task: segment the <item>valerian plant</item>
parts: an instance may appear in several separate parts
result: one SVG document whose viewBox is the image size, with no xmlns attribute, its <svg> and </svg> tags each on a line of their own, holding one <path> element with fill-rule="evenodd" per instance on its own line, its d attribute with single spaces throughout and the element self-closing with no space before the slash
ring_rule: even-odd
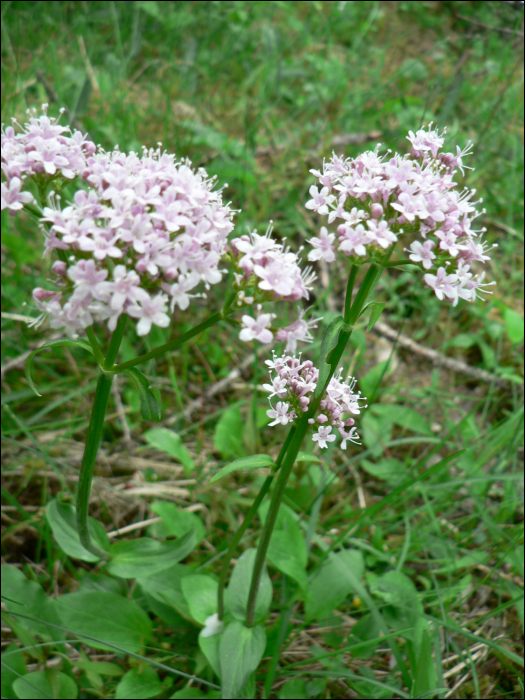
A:
<svg viewBox="0 0 525 700">
<path fill-rule="evenodd" d="M 327 220 L 310 242 L 309 262 L 334 263 L 338 252 L 350 262 L 344 305 L 323 333 L 317 364 L 297 353 L 297 342 L 311 342 L 319 319 L 305 320 L 302 308 L 295 322 L 281 329 L 274 326 L 276 314 L 266 308 L 271 302 L 307 300 L 317 278 L 310 268 L 301 269 L 298 255 L 272 237 L 271 225 L 264 234 L 234 235 L 234 212 L 206 172 L 158 148 L 136 153 L 108 152 L 47 115 L 46 104 L 41 115 L 30 113 L 28 123 L 2 129 L 2 207 L 14 215 L 22 209 L 36 218 L 45 237 L 44 254 L 52 257 L 52 289 L 34 289 L 35 327 L 47 319 L 52 328 L 65 330 L 67 337 L 41 346 L 75 345 L 90 353 L 100 368 L 78 485 L 76 509 L 55 499 L 47 505 L 47 517 L 57 543 L 72 557 L 102 565 L 113 578 L 136 578 L 151 611 L 170 621 L 178 614 L 200 626 L 199 645 L 226 698 L 255 697 L 255 674 L 267 648 L 266 625 L 272 602 L 272 584 L 266 568 L 267 559 L 293 582 L 292 602 L 303 601 L 307 621 L 332 612 L 352 590 L 366 600 L 370 608 L 368 639 L 385 635 L 408 693 L 434 691 L 431 671 L 422 681 L 417 669 L 427 657 L 430 630 L 417 605 L 403 613 L 409 667 L 388 625 L 360 580 L 365 566 L 359 551 L 348 549 L 328 553 L 314 571 L 307 575 L 308 549 L 293 511 L 281 502 L 295 463 L 315 457 L 300 452 L 308 433 L 321 451 L 339 440 L 341 449 L 360 442 L 357 421 L 366 404 L 353 378 L 343 377 L 340 363 L 358 320 L 369 310 L 371 327 L 383 309 L 372 297 L 383 271 L 408 265 L 421 271 L 423 283 L 441 300 L 457 305 L 459 299 L 474 301 L 486 285 L 474 268 L 488 261 L 487 246 L 472 225 L 477 215 L 474 191 L 459 191 L 454 176 L 470 149 L 443 152 L 444 136 L 430 127 L 408 135 L 410 154 L 380 154 L 379 148 L 347 160 L 334 155 L 321 171 L 312 170 L 320 185 L 312 185 L 306 207 Z M 177 563 L 189 555 L 204 535 L 203 523 L 194 515 L 185 518 L 172 504 L 158 503 L 153 506 L 178 539 L 163 542 L 147 537 L 110 544 L 103 526 L 88 516 L 91 481 L 114 375 L 124 372 L 140 392 L 143 416 L 150 420 L 160 419 L 159 401 L 137 366 L 180 346 L 214 324 L 227 321 L 239 324 L 241 341 L 286 342 L 283 354 L 267 361 L 270 426 L 288 429 L 276 460 L 265 454 L 242 458 L 221 469 L 212 480 L 239 469 L 269 467 L 269 475 L 223 555 L 218 579 Z M 124 651 L 136 658 L 151 635 L 151 621 L 142 608 L 110 587 L 104 591 L 85 588 L 55 600 L 47 599 L 38 585 L 12 567 L 3 567 L 9 618 L 20 637 L 32 644 L 32 633 L 59 641 L 66 630 L 96 648 Z M 130 319 L 138 336 L 148 336 L 153 326 L 168 327 L 176 306 L 183 312 L 227 275 L 230 284 L 222 308 L 182 335 L 134 359 L 116 363 L 122 339 Z M 391 571 L 376 583 L 374 591 L 394 609 L 410 583 L 401 573 Z M 242 552 L 230 575 L 230 565 L 244 534 L 258 513 L 264 522 L 257 547 Z M 117 685 L 117 698 L 142 682 L 133 669 Z M 268 696 L 275 675 L 279 640 L 264 687 Z M 78 186 L 73 199 L 62 206 L 62 191 L 71 182 Z M 61 672 L 54 681 L 66 688 L 72 679 Z M 150 691 L 159 694 L 157 675 L 151 670 Z M 27 380 L 36 391 L 30 371 L 34 352 L 27 361 Z M 45 681 L 37 673 L 32 678 L 37 688 Z M 186 675 L 153 661 L 151 666 Z M 104 348 L 99 325 L 109 336 Z M 391 259 L 396 249 L 409 257 Z M 190 677 L 217 690 L 213 682 Z M 253 309 L 235 321 L 235 312 Z M 399 684 L 391 692 L 404 694 Z"/>
</svg>

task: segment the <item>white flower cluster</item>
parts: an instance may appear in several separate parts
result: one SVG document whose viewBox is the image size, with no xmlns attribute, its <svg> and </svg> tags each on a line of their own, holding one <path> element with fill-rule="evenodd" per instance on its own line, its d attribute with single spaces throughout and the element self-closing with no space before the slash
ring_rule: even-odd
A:
<svg viewBox="0 0 525 700">
<path fill-rule="evenodd" d="M 269 400 L 275 396 L 278 400 L 274 408 L 270 400 L 271 409 L 266 412 L 272 420 L 270 427 L 279 424 L 285 425 L 299 417 L 308 410 L 319 380 L 319 371 L 310 360 L 302 362 L 300 358 L 284 355 L 278 358 L 274 354 L 273 359 L 266 362 L 270 369 L 271 384 L 263 384 L 264 389 L 269 392 Z M 354 393 L 356 380 L 350 377 L 348 383 L 341 380 L 342 369 L 332 377 L 321 400 L 319 407 L 321 412 L 314 418 L 309 418 L 309 424 L 317 426 L 312 438 L 321 448 L 326 448 L 328 443 L 336 441 L 336 434 L 332 433 L 332 428 L 336 428 L 342 438 L 341 447 L 345 450 L 347 441 L 357 443 L 359 438 L 352 415 L 359 415 L 362 409 L 359 402 L 364 400 L 360 392 Z M 271 377 L 274 370 L 276 375 Z"/>
<path fill-rule="evenodd" d="M 414 241 L 408 250 L 410 260 L 420 264 L 427 271 L 423 279 L 441 301 L 445 299 L 455 305 L 462 299 L 473 302 L 483 286 L 484 272 L 474 277 L 471 267 L 474 262 L 483 263 L 490 259 L 482 235 L 485 229 L 476 232 L 472 227 L 473 220 L 479 215 L 472 200 L 475 190 L 459 192 L 453 176 L 457 167 L 463 172 L 463 158 L 470 153 L 470 144 L 462 151 L 457 146 L 456 154 L 441 152 L 445 136 L 432 129 L 430 125 L 428 130 L 410 131 L 407 138 L 412 146 L 410 155 L 379 156 L 378 147 L 355 158 L 343 159 L 333 155 L 329 163 L 324 164 L 323 171 L 310 171 L 318 178 L 321 188 L 312 185 L 306 207 L 327 218 L 328 225 L 338 220 L 337 237 L 324 226 L 320 230 L 320 235 L 311 239 L 312 250 L 307 258 L 311 261 L 322 259 L 333 263 L 336 249 L 345 255 L 363 263 L 363 258 L 378 258 L 403 234 L 418 234 L 423 239 Z"/>
<path fill-rule="evenodd" d="M 233 209 L 222 204 L 221 192 L 213 190 L 214 182 L 202 168 L 195 172 L 188 161 L 177 162 L 174 155 L 144 148 L 141 156 L 133 152 L 126 154 L 117 149 L 107 154 L 100 146 L 97 151 L 77 131 L 69 141 L 60 135 L 68 130 L 47 117 L 44 110 L 44 116 L 32 118 L 22 133 L 16 134 L 11 126 L 2 137 L 2 168 L 8 177 L 5 200 L 2 182 L 2 201 L 12 212 L 23 206 L 25 193 L 18 193 L 16 201 L 7 191 L 19 174 L 70 178 L 80 174 L 90 189 L 77 191 L 72 202 L 62 209 L 59 197 L 49 197 L 50 206 L 44 207 L 42 218 L 46 240 L 46 254 L 57 249 L 62 259 L 53 265 L 58 291 L 52 292 L 37 288 L 33 295 L 38 308 L 49 317 L 52 328 L 64 328 L 72 336 L 97 321 L 107 320 L 110 330 L 114 330 L 121 313 L 136 318 L 138 335 L 149 334 L 152 324 L 163 327 L 169 325 L 168 307 L 187 309 L 194 289 L 202 282 L 206 288 L 222 280 L 220 262 L 227 250 L 229 233 L 233 230 Z M 30 170 L 21 154 L 27 151 L 27 160 L 38 164 Z"/>
</svg>

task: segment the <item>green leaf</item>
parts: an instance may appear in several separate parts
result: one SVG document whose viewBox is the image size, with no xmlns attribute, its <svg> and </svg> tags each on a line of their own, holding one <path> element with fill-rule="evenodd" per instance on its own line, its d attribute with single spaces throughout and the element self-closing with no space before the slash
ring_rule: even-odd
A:
<svg viewBox="0 0 525 700">
<path fill-rule="evenodd" d="M 191 615 L 182 590 L 182 581 L 184 577 L 193 574 L 192 570 L 185 565 L 175 564 L 169 568 L 163 570 L 162 576 L 144 577 L 137 577 L 137 582 L 141 588 L 161 604 L 167 605 L 173 608 L 185 618 L 191 619 Z"/>
<path fill-rule="evenodd" d="M 233 570 L 228 587 L 225 592 L 225 602 L 232 615 L 239 620 L 244 620 L 246 616 L 249 591 L 256 554 L 256 549 L 250 547 L 240 556 Z M 265 565 L 262 575 L 258 592 L 255 610 L 255 620 L 258 621 L 265 618 L 269 610 L 272 598 L 272 585 Z"/>
<path fill-rule="evenodd" d="M 316 456 L 302 451 L 299 451 L 296 458 L 295 462 L 310 462 L 323 463 L 323 460 Z"/>
<path fill-rule="evenodd" d="M 117 700 L 138 699 L 155 697 L 161 693 L 163 689 L 163 685 L 160 680 L 156 671 L 150 666 L 144 664 L 139 668 L 133 668 L 124 675 L 118 684 L 115 691 L 115 697 Z"/>
<path fill-rule="evenodd" d="M 256 670 L 263 655 L 266 644 L 266 636 L 262 625 L 248 628 L 239 621 L 231 622 L 221 636 L 220 647 L 220 661 L 222 681 L 222 698 L 228 699 L 241 697 L 240 692 L 249 678 L 250 674 Z"/>
<path fill-rule="evenodd" d="M 1 565 L 1 585 L 3 602 L 8 613 L 13 613 L 17 622 L 33 634 L 48 639 L 60 640 L 65 638 L 63 632 L 47 626 L 42 623 L 47 622 L 54 624 L 60 624 L 60 618 L 56 600 L 47 596 L 41 586 L 35 581 L 28 580 L 21 570 L 13 566 Z M 20 613 L 20 617 L 14 615 Z M 26 619 L 30 617 L 35 619 Z"/>
<path fill-rule="evenodd" d="M 92 562 L 101 561 L 99 557 L 85 549 L 80 542 L 76 522 L 76 507 L 65 504 L 53 498 L 46 507 L 46 518 L 51 528 L 54 537 L 60 547 L 67 555 L 83 561 Z M 88 527 L 92 541 L 102 549 L 109 550 L 109 539 L 105 530 L 101 523 L 88 516 Z"/>
<path fill-rule="evenodd" d="M 416 410 L 410 407 L 398 404 L 374 404 L 367 413 L 373 414 L 379 421 L 385 425 L 380 427 L 380 431 L 382 435 L 387 432 L 387 424 L 392 423 L 417 433 L 429 436 L 433 434 L 430 426 L 427 420 Z"/>
<path fill-rule="evenodd" d="M 503 314 L 507 335 L 510 341 L 514 344 L 522 342 L 524 338 L 524 320 L 519 313 L 508 307 L 505 307 Z"/>
<path fill-rule="evenodd" d="M 274 465 L 274 461 L 270 456 L 262 454 L 258 454 L 242 458 L 235 460 L 221 469 L 211 478 L 209 483 L 212 483 L 225 476 L 235 471 L 242 469 L 252 469 L 266 467 Z"/>
<path fill-rule="evenodd" d="M 1 697 L 10 700 L 16 700 L 17 696 L 12 687 L 14 681 L 27 673 L 27 670 L 22 651 L 13 643 L 3 650 L 2 655 L 1 690 Z"/>
<path fill-rule="evenodd" d="M 373 463 L 368 460 L 363 459 L 360 466 L 373 476 L 379 479 L 383 479 L 394 486 L 397 486 L 407 478 L 408 474 L 406 465 L 401 461 L 394 458 L 384 458 L 376 463 Z"/>
<path fill-rule="evenodd" d="M 308 598 L 306 604 L 306 616 L 307 620 L 321 619 L 331 614 L 345 599 L 354 589 L 346 571 L 350 569 L 356 578 L 361 578 L 364 572 L 364 561 L 361 552 L 357 550 L 344 550 L 328 557 L 323 563 L 309 578 L 309 585 Z"/>
<path fill-rule="evenodd" d="M 219 651 L 220 647 L 220 642 L 222 638 L 222 634 L 218 634 L 207 637 L 203 637 L 201 632 L 198 639 L 199 646 L 210 666 L 219 679 L 221 678 L 220 655 Z"/>
<path fill-rule="evenodd" d="M 191 575 L 183 578 L 181 583 L 183 593 L 187 602 L 191 615 L 196 622 L 204 625 L 207 618 L 217 612 L 217 607 L 218 585 L 217 581 L 210 576 L 204 575 Z"/>
<path fill-rule="evenodd" d="M 183 444 L 179 435 L 175 432 L 166 428 L 153 428 L 144 433 L 144 437 L 151 446 L 171 456 L 183 465 L 186 476 L 194 472 L 195 464 L 188 451 Z"/>
<path fill-rule="evenodd" d="M 47 670 L 34 672 L 17 679 L 13 684 L 13 688 L 16 693 L 18 698 L 30 700 L 46 700 L 49 698 L 54 698 L 68 700 L 74 700 L 78 695 L 78 686 L 72 678 L 64 673 L 60 672 L 55 669 L 47 669 Z"/>
<path fill-rule="evenodd" d="M 378 320 L 381 314 L 385 307 L 385 303 L 379 302 L 372 302 L 369 306 L 371 307 L 371 311 L 368 324 L 366 330 L 367 332 L 371 331 Z"/>
<path fill-rule="evenodd" d="M 171 699 L 196 700 L 204 699 L 208 698 L 213 699 L 221 698 L 221 694 L 215 691 L 211 691 L 206 693 L 201 690 L 197 688 L 192 687 L 188 687 L 178 691 L 170 697 Z"/>
<path fill-rule="evenodd" d="M 285 683 L 280 690 L 278 696 L 279 700 L 298 700 L 307 699 L 308 697 L 305 680 L 299 677 L 295 677 Z"/>
<path fill-rule="evenodd" d="M 272 565 L 280 571 L 293 578 L 305 592 L 308 586 L 308 581 L 306 573 L 307 553 L 304 536 L 298 524 L 293 510 L 284 504 L 280 508 L 275 527 L 270 540 L 267 556 Z M 269 503 L 267 501 L 260 510 L 261 515 L 265 521 Z"/>
<path fill-rule="evenodd" d="M 159 515 L 162 519 L 162 523 L 156 523 L 151 526 L 158 539 L 161 532 L 163 536 L 172 535 L 181 538 L 189 532 L 194 530 L 196 537 L 196 545 L 202 541 L 206 534 L 206 529 L 201 519 L 195 513 L 179 509 L 175 504 L 164 501 L 157 501 L 150 505 L 151 510 Z M 158 527 L 162 524 L 162 528 Z"/>
<path fill-rule="evenodd" d="M 93 351 L 89 342 L 81 339 L 74 340 L 66 339 L 58 339 L 56 340 L 52 340 L 45 343 L 30 354 L 26 360 L 25 369 L 25 375 L 30 388 L 32 389 L 37 396 L 41 396 L 36 387 L 31 376 L 31 367 L 33 359 L 39 352 L 46 348 L 66 346 L 79 347 L 87 351 L 93 356 Z"/>
<path fill-rule="evenodd" d="M 337 345 L 340 333 L 344 325 L 344 320 L 342 316 L 337 316 L 332 321 L 327 328 L 322 339 L 319 366 L 319 376 L 317 386 L 313 397 L 317 399 L 324 389 L 325 384 L 330 372 L 331 366 L 329 358 L 331 352 Z"/>
<path fill-rule="evenodd" d="M 413 697 L 430 697 L 432 692 L 436 687 L 436 674 L 432 652 L 432 648 L 428 629 L 424 629 L 422 635 L 419 657 L 414 670 L 414 684 L 412 690 Z"/>
<path fill-rule="evenodd" d="M 215 428 L 214 441 L 214 445 L 222 457 L 226 459 L 234 455 L 239 457 L 244 455 L 244 451 L 242 446 L 244 427 L 244 421 L 240 410 L 238 406 L 234 405 L 227 409 L 222 415 Z"/>
<path fill-rule="evenodd" d="M 63 625 L 69 628 L 78 639 L 89 646 L 114 652 L 116 646 L 126 652 L 140 653 L 143 646 L 150 640 L 152 632 L 152 623 L 146 612 L 139 607 L 134 601 L 111 593 L 86 591 L 67 594 L 60 597 L 56 601 Z"/>
<path fill-rule="evenodd" d="M 133 380 L 139 392 L 141 405 L 141 413 L 144 420 L 157 421 L 161 420 L 161 403 L 157 396 L 153 393 L 150 381 L 145 376 L 142 372 L 136 368 L 131 368 L 123 372 Z"/>
<path fill-rule="evenodd" d="M 161 542 L 147 537 L 117 542 L 110 547 L 110 561 L 107 566 L 109 573 L 124 578 L 133 578 L 150 576 L 170 567 L 190 554 L 195 548 L 197 539 L 194 531 L 190 531 L 183 537 L 175 541 Z"/>
</svg>

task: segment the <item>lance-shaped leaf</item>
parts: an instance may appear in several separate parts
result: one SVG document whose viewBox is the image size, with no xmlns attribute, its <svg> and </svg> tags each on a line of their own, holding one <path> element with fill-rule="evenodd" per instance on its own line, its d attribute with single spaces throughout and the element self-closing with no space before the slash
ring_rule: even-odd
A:
<svg viewBox="0 0 525 700">
<path fill-rule="evenodd" d="M 30 387 L 38 397 L 41 395 L 36 388 L 31 375 L 31 367 L 33 359 L 39 352 L 47 348 L 66 346 L 78 347 L 87 351 L 93 355 L 94 354 L 90 344 L 86 341 L 81 339 L 74 340 L 68 339 L 58 339 L 56 340 L 48 341 L 31 353 L 26 360 L 25 369 L 25 375 Z"/>
<path fill-rule="evenodd" d="M 135 368 L 131 368 L 123 372 L 133 380 L 140 394 L 141 410 L 142 417 L 146 420 L 157 421 L 161 420 L 161 403 L 157 396 L 153 393 L 149 379 L 139 370 Z"/>
<path fill-rule="evenodd" d="M 385 306 L 385 304 L 381 302 L 373 302 L 368 305 L 371 309 L 369 320 L 367 327 L 367 332 L 371 331 L 374 326 L 378 320 Z"/>
<path fill-rule="evenodd" d="M 210 479 L 210 484 L 225 476 L 235 471 L 243 469 L 253 469 L 271 466 L 274 466 L 274 461 L 270 456 L 262 454 L 258 454 L 235 460 L 221 469 Z"/>
</svg>

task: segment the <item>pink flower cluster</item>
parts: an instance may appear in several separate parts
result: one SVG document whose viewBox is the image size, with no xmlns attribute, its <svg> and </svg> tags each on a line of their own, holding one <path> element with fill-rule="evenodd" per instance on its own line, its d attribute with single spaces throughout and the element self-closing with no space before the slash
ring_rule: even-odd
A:
<svg viewBox="0 0 525 700">
<path fill-rule="evenodd" d="M 239 271 L 236 276 L 236 281 L 244 298 L 246 288 L 266 299 L 280 298 L 287 301 L 298 301 L 303 298 L 308 299 L 312 284 L 316 277 L 311 268 L 301 269 L 298 256 L 283 245 L 271 238 L 272 226 L 271 223 L 264 235 L 260 235 L 255 231 L 232 240 L 230 244 Z"/>
<path fill-rule="evenodd" d="M 1 185 L 1 210 L 8 209 L 10 214 L 15 214 L 26 204 L 32 203 L 35 199 L 31 193 L 22 191 L 24 182 L 27 177 L 39 175 L 50 178 L 61 178 L 69 180 L 81 175 L 86 165 L 86 158 L 96 152 L 95 144 L 88 139 L 77 130 L 71 135 L 70 127 L 57 124 L 59 119 L 47 117 L 47 104 L 42 105 L 43 115 L 38 118 L 36 110 L 27 110 L 30 120 L 22 126 L 13 119 L 13 126 L 2 128 L 1 149 L 2 171 L 6 179 Z M 20 132 L 15 131 L 15 125 L 19 128 Z M 62 109 L 60 115 L 66 110 Z"/>
<path fill-rule="evenodd" d="M 427 271 L 423 279 L 440 300 L 446 299 L 455 306 L 460 298 L 473 302 L 483 286 L 484 273 L 474 276 L 470 269 L 473 263 L 484 263 L 490 259 L 481 235 L 485 229 L 477 231 L 472 228 L 473 221 L 479 215 L 472 200 L 475 190 L 459 192 L 453 177 L 457 167 L 463 172 L 463 158 L 470 153 L 470 143 L 462 152 L 458 146 L 455 154 L 441 151 L 445 136 L 430 127 L 410 134 L 411 155 L 379 155 L 378 147 L 355 158 L 343 159 L 334 154 L 329 163 L 324 163 L 323 172 L 310 170 L 319 180 L 320 188 L 312 185 L 306 207 L 327 218 L 327 224 L 339 221 L 335 233 L 330 233 L 325 226 L 321 227 L 319 236 L 309 240 L 313 248 L 307 257 L 311 261 L 323 259 L 328 262 L 335 261 L 335 249 L 358 262 L 364 262 L 363 258 L 379 260 L 390 246 L 396 243 L 401 234 L 417 234 L 423 240 L 415 240 L 408 249 L 409 259 L 419 264 Z"/>
<path fill-rule="evenodd" d="M 308 321 L 304 320 L 304 310 L 300 309 L 298 319 L 291 324 L 287 326 L 276 330 L 272 328 L 272 323 L 276 315 L 271 313 L 261 313 L 262 306 L 258 305 L 258 315 L 254 318 L 246 314 L 242 316 L 242 328 L 239 335 L 240 340 L 246 342 L 257 340 L 262 343 L 270 343 L 275 337 L 278 342 L 286 342 L 285 352 L 296 352 L 298 342 L 304 342 L 308 343 L 314 341 L 309 329 L 317 328 L 317 323 L 321 318 L 312 319 Z"/>
<path fill-rule="evenodd" d="M 271 409 L 266 412 L 272 420 L 270 426 L 280 424 L 285 425 L 299 417 L 308 410 L 319 379 L 319 371 L 310 360 L 302 362 L 300 358 L 284 355 L 278 358 L 274 354 L 273 359 L 266 362 L 270 369 L 271 384 L 264 384 L 263 388 L 268 391 Z M 356 431 L 354 418 L 344 416 L 360 414 L 362 407 L 359 402 L 365 400 L 359 393 L 354 393 L 356 380 L 350 377 L 348 383 L 341 380 L 342 369 L 332 377 L 322 398 L 319 407 L 321 411 L 316 418 L 310 418 L 309 423 L 317 428 L 311 439 L 318 444 L 320 448 L 326 448 L 328 443 L 336 441 L 336 434 L 332 432 L 332 428 L 336 428 L 342 438 L 341 447 L 345 450 L 347 441 L 357 443 L 359 436 Z M 272 396 L 278 399 L 274 408 L 271 402 Z M 276 371 L 273 378 L 271 370 Z"/>
<path fill-rule="evenodd" d="M 89 188 L 77 191 L 72 202 L 62 209 L 59 197 L 48 196 L 50 206 L 43 208 L 42 220 L 46 237 L 46 253 L 57 250 L 61 259 L 53 265 L 58 291 L 52 292 L 37 288 L 33 295 L 38 309 L 48 315 L 52 328 L 64 328 L 72 337 L 95 321 L 107 320 L 109 329 L 114 330 L 120 315 L 125 314 L 137 319 L 137 333 L 144 336 L 150 332 L 152 324 L 163 327 L 169 324 L 168 305 L 172 313 L 175 306 L 185 310 L 189 305 L 192 291 L 202 282 L 206 288 L 222 279 L 221 259 L 227 251 L 229 234 L 233 229 L 233 209 L 222 204 L 221 191 L 213 191 L 214 182 L 202 168 L 195 172 L 188 161 L 177 162 L 174 155 L 144 147 L 141 158 L 136 152 L 122 153 L 117 149 L 108 153 L 99 147 L 95 154 L 93 145 L 77 132 L 68 141 L 59 135 L 68 127 L 60 127 L 47 117 L 44 109 L 44 116 L 32 119 L 21 134 L 16 135 L 11 127 L 2 138 L 2 169 L 11 175 L 10 185 L 19 173 L 72 177 L 80 175 Z M 37 165 L 33 170 L 23 169 L 21 154 L 24 150 Z M 17 201 L 10 200 L 11 211 L 23 204 L 19 192 Z M 65 146 L 62 151 L 49 145 L 49 140 Z"/>
</svg>

